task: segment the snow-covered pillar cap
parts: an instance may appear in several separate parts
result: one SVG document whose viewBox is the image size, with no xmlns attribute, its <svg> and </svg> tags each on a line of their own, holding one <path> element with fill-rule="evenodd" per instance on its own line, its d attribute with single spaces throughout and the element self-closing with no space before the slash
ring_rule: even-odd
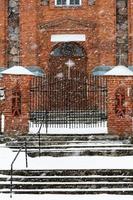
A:
<svg viewBox="0 0 133 200">
<path fill-rule="evenodd" d="M 115 66 L 115 67 L 104 74 L 106 76 L 133 76 L 133 72 L 125 66 L 121 65 L 117 65 L 119 66 Z"/>
<path fill-rule="evenodd" d="M 1 72 L 1 74 L 6 75 L 30 75 L 35 76 L 35 74 L 31 72 L 31 71 L 26 68 L 22 66 L 14 66 L 12 67 L 11 67 L 7 69 L 5 69 L 5 70 Z"/>
</svg>

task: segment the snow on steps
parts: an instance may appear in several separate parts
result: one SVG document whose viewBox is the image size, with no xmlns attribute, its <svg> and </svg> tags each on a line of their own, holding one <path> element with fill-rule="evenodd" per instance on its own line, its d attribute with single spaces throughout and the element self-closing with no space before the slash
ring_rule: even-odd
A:
<svg viewBox="0 0 133 200">
<path fill-rule="evenodd" d="M 62 156 L 88 156 L 101 155 L 116 156 L 133 155 L 133 145 L 129 137 L 125 137 L 123 138 L 119 136 L 115 135 L 100 134 L 96 135 L 77 134 L 73 135 L 64 135 L 60 134 L 56 135 L 54 134 L 46 135 L 42 134 L 41 136 L 40 134 L 40 146 L 41 150 L 40 155 L 43 156 L 53 156 L 57 157 Z M 33 134 L 30 135 L 17 137 L 17 139 L 13 141 L 9 142 L 7 142 L 7 146 L 11 148 L 14 151 L 18 151 L 18 150 L 22 145 L 26 138 L 27 141 L 28 153 L 29 156 L 33 157 L 38 156 L 38 145 L 39 147 L 38 135 Z"/>
<path fill-rule="evenodd" d="M 10 136 L 5 136 L 2 134 L 0 134 L 0 144 L 5 144 L 3 143 L 9 142 L 13 140 L 13 138 L 8 137 Z"/>
<path fill-rule="evenodd" d="M 20 194 L 104 194 L 102 193 L 111 194 L 133 194 L 133 170 L 123 169 L 97 169 L 93 170 L 93 169 L 89 170 L 85 169 L 77 170 L 67 170 L 62 170 L 15 170 L 13 177 L 13 193 Z M 0 170 L 0 193 L 10 193 L 10 170 Z"/>
</svg>

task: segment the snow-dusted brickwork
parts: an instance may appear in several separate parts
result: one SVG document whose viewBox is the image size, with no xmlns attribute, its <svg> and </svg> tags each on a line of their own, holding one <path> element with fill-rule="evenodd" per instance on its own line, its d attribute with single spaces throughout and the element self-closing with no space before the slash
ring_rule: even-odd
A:
<svg viewBox="0 0 133 200">
<path fill-rule="evenodd" d="M 116 44 L 118 56 L 117 54 L 117 64 L 127 65 L 128 63 L 128 1 L 126 0 L 117 0 L 116 3 L 116 15 L 117 31 L 117 35 Z"/>
<path fill-rule="evenodd" d="M 9 0 L 8 3 L 8 36 L 9 40 L 8 47 L 8 57 L 9 55 L 8 64 L 9 66 L 18 65 L 19 63 L 19 0 Z"/>
</svg>

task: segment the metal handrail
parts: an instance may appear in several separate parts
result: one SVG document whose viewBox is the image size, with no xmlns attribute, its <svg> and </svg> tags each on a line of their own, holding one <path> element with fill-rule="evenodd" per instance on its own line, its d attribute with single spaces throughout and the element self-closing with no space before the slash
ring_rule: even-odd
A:
<svg viewBox="0 0 133 200">
<path fill-rule="evenodd" d="M 26 168 L 28 167 L 28 163 L 27 148 L 27 144 L 26 140 L 22 146 L 21 146 L 16 155 L 14 159 L 11 164 L 10 173 L 10 198 L 12 198 L 13 184 L 13 166 L 18 156 L 24 147 L 25 147 L 25 154 Z"/>
<path fill-rule="evenodd" d="M 39 141 L 38 139 L 39 149 L 39 156 L 40 158 L 41 150 L 41 138 L 40 140 L 41 136 L 40 134 L 42 126 L 44 123 L 43 119 L 41 122 L 41 124 L 37 133 L 36 133 L 38 136 Z M 46 109 L 45 116 L 45 123 L 46 131 L 46 135 L 48 132 L 48 112 Z"/>
<path fill-rule="evenodd" d="M 40 133 L 41 129 L 43 124 L 43 122 L 42 122 L 37 133 L 38 137 L 39 141 L 38 139 L 39 149 L 39 156 L 40 158 L 41 148 L 41 143 L 40 136 L 41 138 Z"/>
</svg>

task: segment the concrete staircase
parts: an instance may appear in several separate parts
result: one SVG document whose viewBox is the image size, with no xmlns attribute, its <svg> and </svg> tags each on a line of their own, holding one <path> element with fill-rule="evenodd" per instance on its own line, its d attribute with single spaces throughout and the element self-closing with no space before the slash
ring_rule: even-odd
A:
<svg viewBox="0 0 133 200">
<path fill-rule="evenodd" d="M 13 140 L 15 139 L 8 136 L 4 136 L 3 134 L 0 134 L 0 144 L 4 144 Z"/>
<path fill-rule="evenodd" d="M 13 173 L 13 193 L 20 194 L 86 194 L 114 194 L 133 195 L 133 169 L 96 169 L 69 169 L 37 170 L 15 170 Z M 101 134 L 95 135 L 78 134 L 70 135 L 44 135 L 40 135 L 40 140 L 41 156 L 57 156 L 55 157 L 64 156 L 96 156 L 100 155 L 107 156 L 120 156 L 133 155 L 133 146 L 131 142 L 131 138 L 127 137 L 122 138 L 118 136 L 112 135 Z M 39 155 L 38 148 L 38 135 L 32 135 L 30 134 L 26 136 L 20 136 L 16 138 L 10 138 L 6 143 L 7 147 L 10 147 L 13 151 L 17 152 L 20 147 L 24 144 L 25 140 L 27 141 L 28 153 L 30 156 L 35 157 Z M 10 193 L 10 170 L 0 170 L 0 193 Z"/>
<path fill-rule="evenodd" d="M 18 170 L 14 171 L 13 180 L 13 193 L 20 194 L 104 194 L 102 193 L 111 194 L 133 194 L 133 170 L 129 170 L 103 169 L 87 170 L 82 170 L 22 170 Z M 10 171 L 6 170 L 0 170 L 0 193 L 10 193 Z"/>
<path fill-rule="evenodd" d="M 32 157 L 34 157 L 38 156 L 39 152 L 39 144 L 40 146 L 40 156 L 51 156 L 55 157 L 64 156 L 93 156 L 97 155 L 108 156 L 120 156 L 133 155 L 133 144 L 131 144 L 131 142 L 130 138 L 126 137 L 122 138 L 119 136 L 103 134 L 92 135 L 81 134 L 65 135 L 61 134 L 55 135 L 54 134 L 46 135 L 44 134 L 40 135 L 40 144 L 39 141 L 39 136 L 34 134 L 35 135 L 30 135 L 24 136 L 20 136 L 16 139 L 12 141 L 6 143 L 8 148 L 9 146 L 12 150 L 17 152 L 20 147 L 21 147 L 25 140 L 27 141 L 28 155 Z"/>
</svg>

